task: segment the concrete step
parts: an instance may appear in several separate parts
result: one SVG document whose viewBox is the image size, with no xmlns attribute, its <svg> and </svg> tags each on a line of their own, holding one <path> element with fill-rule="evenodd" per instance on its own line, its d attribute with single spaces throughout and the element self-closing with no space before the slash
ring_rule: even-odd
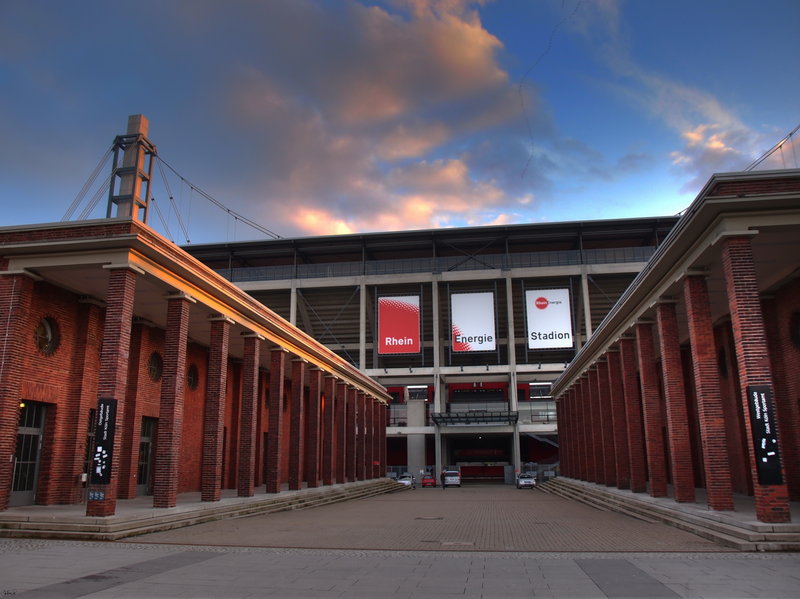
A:
<svg viewBox="0 0 800 599">
<path fill-rule="evenodd" d="M 0 513 L 0 537 L 11 538 L 44 538 L 98 540 L 115 540 L 147 533 L 173 529 L 226 518 L 240 518 L 283 511 L 303 509 L 364 498 L 386 493 L 406 490 L 405 486 L 389 479 L 378 479 L 357 484 L 309 489 L 299 492 L 247 498 L 232 502 L 211 502 L 153 510 L 143 514 L 127 515 L 123 513 L 105 518 L 80 516 L 59 516 L 57 507 L 49 515 L 37 517 L 26 516 L 16 517 L 11 511 Z"/>
<path fill-rule="evenodd" d="M 657 505 L 644 499 L 602 488 L 592 484 L 563 478 L 555 478 L 539 486 L 545 492 L 585 503 L 594 507 L 602 506 L 609 510 L 615 511 L 652 522 L 661 522 L 692 533 L 725 546 L 744 551 L 796 551 L 800 546 L 800 527 L 793 525 L 776 525 L 757 523 L 739 522 L 732 518 L 710 512 L 707 514 L 703 512 L 692 513 L 685 508 L 685 504 L 665 505 Z"/>
</svg>

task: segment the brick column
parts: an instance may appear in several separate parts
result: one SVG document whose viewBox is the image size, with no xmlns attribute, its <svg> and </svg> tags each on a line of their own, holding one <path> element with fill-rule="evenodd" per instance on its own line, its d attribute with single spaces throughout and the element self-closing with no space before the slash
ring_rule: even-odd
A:
<svg viewBox="0 0 800 599">
<path fill-rule="evenodd" d="M 556 427 L 559 443 L 559 460 L 561 475 L 568 476 L 569 469 L 569 457 L 570 453 L 569 446 L 569 435 L 567 432 L 567 414 L 563 402 L 560 398 L 554 398 L 556 409 Z"/>
<path fill-rule="evenodd" d="M 365 409 L 366 425 L 365 454 L 366 478 L 371 479 L 375 478 L 374 452 L 375 444 L 374 427 L 375 399 L 369 395 L 366 399 Z"/>
<path fill-rule="evenodd" d="M 335 404 L 337 400 L 335 395 L 336 385 L 336 380 L 334 376 L 326 374 L 324 380 L 323 427 L 322 470 L 322 484 L 328 486 L 334 484 L 335 454 L 335 431 L 334 422 Z"/>
<path fill-rule="evenodd" d="M 589 474 L 589 481 L 596 483 L 603 483 L 604 479 L 604 467 L 602 437 L 602 430 L 597 389 L 597 375 L 596 366 L 593 366 L 588 372 L 586 383 L 586 388 L 589 405 L 589 442 L 588 446 Z"/>
<path fill-rule="evenodd" d="M 581 453 L 581 460 L 580 479 L 588 482 L 592 470 L 589 458 L 591 451 L 592 438 L 589 423 L 592 418 L 591 404 L 587 392 L 588 379 L 585 372 L 578 381 L 577 386 L 576 405 L 578 417 L 578 425 L 580 437 Z"/>
<path fill-rule="evenodd" d="M 619 341 L 622 381 L 625 405 L 630 467 L 630 487 L 633 492 L 646 492 L 646 452 L 643 434 L 643 417 L 640 399 L 640 389 L 637 376 L 638 361 L 634 338 L 624 337 Z"/>
<path fill-rule="evenodd" d="M 31 327 L 36 324 L 29 321 L 31 303 L 33 295 L 34 280 L 24 275 L 2 275 L 0 279 L 0 312 L 3 316 L 3 330 L 4 342 L 0 347 L 0 363 L 4 364 L 0 372 L 0 511 L 8 508 L 13 478 L 13 468 L 19 422 L 20 402 L 22 382 L 23 362 L 31 342 Z"/>
<path fill-rule="evenodd" d="M 307 437 L 305 447 L 305 468 L 307 487 L 312 488 L 319 486 L 321 434 L 320 420 L 321 416 L 322 371 L 317 367 L 311 367 L 309 374 L 309 398 L 307 418 Z"/>
<path fill-rule="evenodd" d="M 702 276 L 687 276 L 684 280 L 684 296 L 686 307 L 691 348 L 695 390 L 702 448 L 706 490 L 708 507 L 715 510 L 734 510 L 731 470 L 727 446 L 725 420 L 715 348 L 714 333 L 706 279 Z"/>
<path fill-rule="evenodd" d="M 613 410 L 609 393 L 608 365 L 604 360 L 597 364 L 597 392 L 602 436 L 603 458 L 603 484 L 610 486 L 615 485 L 617 476 L 616 470 Z"/>
<path fill-rule="evenodd" d="M 341 382 L 337 382 L 335 413 L 335 475 L 336 483 L 342 483 L 346 482 L 346 458 L 347 454 L 346 441 L 346 421 L 347 387 L 345 383 Z"/>
<path fill-rule="evenodd" d="M 386 438 L 387 416 L 388 406 L 384 403 L 380 403 L 380 414 L 378 427 L 379 432 L 380 466 L 381 477 L 386 476 L 387 470 L 387 457 Z"/>
<path fill-rule="evenodd" d="M 679 336 L 675 303 L 670 301 L 661 301 L 656 308 L 664 391 L 666 404 L 667 426 L 669 442 L 669 451 L 674 499 L 678 502 L 695 502 L 694 471 L 686 399 L 683 370 L 680 351 Z"/>
<path fill-rule="evenodd" d="M 304 437 L 303 428 L 306 369 L 307 363 L 303 359 L 295 358 L 292 363 L 291 400 L 290 415 L 289 461 L 288 486 L 290 490 L 300 490 L 303 478 L 302 472 Z"/>
<path fill-rule="evenodd" d="M 263 337 L 253 333 L 247 333 L 244 339 L 244 351 L 242 375 L 242 385 L 239 436 L 239 457 L 237 495 L 241 497 L 249 497 L 254 495 L 254 486 L 256 462 L 256 410 L 258 402 L 258 380 L 260 356 L 260 347 Z"/>
<path fill-rule="evenodd" d="M 348 386 L 346 392 L 346 407 L 345 430 L 346 434 L 345 447 L 345 474 L 348 482 L 352 482 L 356 480 L 356 434 L 357 430 L 356 423 L 356 389 Z"/>
<path fill-rule="evenodd" d="M 267 441 L 266 472 L 266 493 L 279 493 L 281 489 L 281 475 L 280 468 L 283 416 L 284 375 L 287 352 L 281 348 L 270 351 L 270 375 L 268 404 L 269 408 L 269 420 Z"/>
<path fill-rule="evenodd" d="M 355 395 L 356 415 L 356 479 L 362 481 L 366 479 L 366 465 L 365 461 L 366 451 L 366 419 L 365 414 L 366 406 L 365 395 L 362 391 L 358 390 Z"/>
<path fill-rule="evenodd" d="M 614 454 L 616 478 L 616 486 L 621 489 L 630 489 L 630 458 L 629 453 L 626 408 L 622 380 L 620 351 L 612 348 L 607 354 L 607 360 L 610 407 L 612 414 L 613 437 L 615 442 L 615 449 Z"/>
<path fill-rule="evenodd" d="M 123 449 L 121 442 L 125 408 L 125 394 L 128 377 L 128 359 L 135 292 L 137 272 L 126 267 L 110 270 L 106 301 L 107 305 L 105 319 L 100 364 L 100 373 L 98 393 L 98 409 L 101 398 L 116 401 L 116 432 L 113 444 L 113 456 L 110 473 L 110 483 L 106 485 L 89 485 L 90 492 L 102 495 L 103 499 L 88 499 L 86 510 L 86 516 L 110 516 L 115 514 L 119 473 L 119 465 Z"/>
<path fill-rule="evenodd" d="M 177 503 L 178 485 L 180 478 L 181 438 L 183 426 L 183 414 L 186 368 L 186 358 L 190 305 L 196 301 L 183 293 L 167 297 L 167 320 L 164 353 L 156 450 L 154 464 L 153 499 L 153 508 L 173 508 Z"/>
<path fill-rule="evenodd" d="M 763 417 L 773 407 L 771 399 L 774 395 L 774 388 L 756 275 L 751 243 L 749 237 L 734 237 L 723 240 L 722 255 L 727 292 L 731 313 L 739 376 L 740 391 L 743 408 L 750 467 L 753 483 L 757 517 L 759 521 L 772 523 L 789 522 L 791 518 L 785 474 L 779 460 L 776 464 L 777 474 L 774 478 L 766 477 L 764 467 L 759 468 L 753 440 L 753 430 L 762 423 L 753 422 L 749 406 L 750 392 L 755 386 L 762 392 L 765 411 L 758 414 Z M 778 434 L 769 422 L 770 431 L 763 440 L 768 443 Z"/>
<path fill-rule="evenodd" d="M 651 497 L 667 496 L 667 477 L 665 459 L 665 449 L 663 439 L 663 426 L 660 402 L 660 394 L 653 343 L 653 324 L 639 321 L 636 325 L 637 352 L 638 358 L 644 420 L 645 426 L 645 440 L 647 451 L 647 457 L 649 480 L 649 490 Z"/>
<path fill-rule="evenodd" d="M 230 327 L 233 321 L 219 314 L 216 314 L 209 318 L 211 322 L 210 343 L 208 362 L 207 387 L 203 434 L 203 448 L 201 482 L 201 501 L 219 501 L 221 497 L 223 462 L 223 446 L 225 411 L 225 403 L 227 384 L 227 368 Z"/>
<path fill-rule="evenodd" d="M 565 421 L 568 431 L 568 438 L 569 448 L 567 456 L 568 458 L 568 469 L 565 475 L 572 478 L 576 478 L 577 472 L 578 444 L 578 438 L 576 434 L 576 420 L 573 401 L 574 397 L 574 387 L 572 387 L 562 396 L 563 404 L 563 408 L 565 415 Z M 562 410 L 562 406 L 560 403 L 556 410 Z"/>
</svg>

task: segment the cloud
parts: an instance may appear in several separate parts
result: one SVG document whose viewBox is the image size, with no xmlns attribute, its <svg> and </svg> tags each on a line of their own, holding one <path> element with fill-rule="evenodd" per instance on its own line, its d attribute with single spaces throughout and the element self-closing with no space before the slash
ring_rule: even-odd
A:
<svg viewBox="0 0 800 599">
<path fill-rule="evenodd" d="M 635 105 L 645 114 L 659 120 L 676 134 L 676 140 L 683 144 L 673 149 L 669 155 L 676 172 L 683 179 L 682 192 L 689 192 L 700 188 L 713 172 L 741 170 L 750 162 L 766 137 L 745 125 L 734 112 L 725 106 L 710 92 L 692 87 L 638 63 L 630 53 L 621 20 L 620 3 L 616 0 L 596 0 L 584 4 L 575 19 L 574 29 L 591 40 L 601 50 L 598 54 L 616 77 L 616 81 L 606 85 Z M 619 165 L 632 165 L 628 159 Z"/>
<path fill-rule="evenodd" d="M 260 172 L 258 193 L 248 195 L 257 219 L 285 220 L 291 234 L 344 232 L 450 226 L 470 221 L 494 221 L 500 208 L 532 201 L 531 193 L 504 192 L 494 175 L 471 151 L 474 144 L 504 145 L 509 132 L 519 128 L 521 117 L 517 93 L 496 57 L 503 44 L 482 27 L 474 2 L 397 2 L 395 10 L 349 2 L 345 11 L 328 9 L 328 4 L 301 2 L 264 4 L 260 8 L 266 30 L 258 45 L 258 53 L 228 72 L 226 115 L 239 134 L 248 136 L 251 152 L 247 158 Z M 286 34 L 294 22 L 302 22 L 301 30 Z M 524 163 L 522 148 L 517 149 L 516 164 Z M 274 56 L 286 57 L 285 64 L 276 64 Z"/>
</svg>

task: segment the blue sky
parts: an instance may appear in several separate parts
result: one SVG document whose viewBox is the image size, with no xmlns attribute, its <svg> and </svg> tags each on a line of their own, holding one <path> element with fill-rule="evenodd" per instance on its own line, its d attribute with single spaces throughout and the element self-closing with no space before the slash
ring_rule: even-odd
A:
<svg viewBox="0 0 800 599">
<path fill-rule="evenodd" d="M 795 0 L 385 0 L 270 0 L 141 0 L 129 6 L 117 1 L 4 0 L 0 5 L 0 162 L 1 226 L 62 220 L 116 135 L 124 132 L 128 114 L 145 114 L 160 157 L 187 180 L 233 211 L 284 237 L 421 228 L 665 215 L 683 211 L 714 172 L 742 170 L 800 123 L 800 3 Z M 157 169 L 153 187 L 161 218 L 151 210 L 150 225 L 177 242 L 219 242 L 263 238 L 263 234 L 218 208 L 167 169 Z M 800 150 L 789 143 L 759 168 L 797 167 Z M 72 218 L 79 216 L 97 189 L 93 186 Z M 105 215 L 105 198 L 87 216 Z M 168 200 L 170 195 L 185 227 L 184 234 Z"/>
</svg>

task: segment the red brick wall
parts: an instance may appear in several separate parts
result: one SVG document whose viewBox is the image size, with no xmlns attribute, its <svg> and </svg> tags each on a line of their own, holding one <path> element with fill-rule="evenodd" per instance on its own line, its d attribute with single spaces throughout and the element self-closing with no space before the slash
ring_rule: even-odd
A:
<svg viewBox="0 0 800 599">
<path fill-rule="evenodd" d="M 193 391 L 187 383 L 184 387 L 184 407 L 183 414 L 182 447 L 180 462 L 180 480 L 178 488 L 178 493 L 200 490 L 201 484 L 204 407 L 205 403 L 207 375 L 207 350 L 195 344 L 189 344 L 187 350 L 186 371 L 193 365 L 198 369 L 198 385 Z"/>
<path fill-rule="evenodd" d="M 77 303 L 74 295 L 45 283 L 35 283 L 33 291 L 30 313 L 22 332 L 23 378 L 20 394 L 22 400 L 42 402 L 48 404 L 45 434 L 42 450 L 36 501 L 40 504 L 69 503 L 80 501 L 83 487 L 80 481 L 84 449 L 84 442 L 76 442 L 76 436 L 85 441 L 88 405 L 83 415 L 75 404 L 80 402 L 82 387 L 91 386 L 87 391 L 92 400 L 90 406 L 96 403 L 96 378 L 84 381 L 75 368 L 83 368 L 87 335 L 91 333 L 83 329 L 85 306 Z M 53 355 L 45 356 L 35 347 L 33 331 L 43 317 L 52 318 L 57 325 L 60 343 Z M 99 345 L 95 344 L 87 356 L 90 362 L 87 366 L 96 374 L 99 362 Z"/>
</svg>

